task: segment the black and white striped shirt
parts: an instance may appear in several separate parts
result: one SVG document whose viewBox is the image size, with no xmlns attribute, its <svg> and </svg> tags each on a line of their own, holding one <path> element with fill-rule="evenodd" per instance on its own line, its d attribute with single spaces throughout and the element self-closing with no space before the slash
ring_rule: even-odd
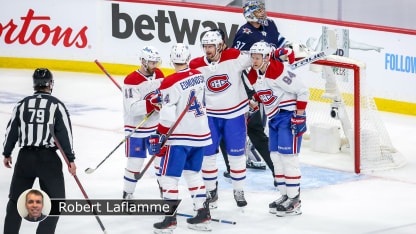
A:
<svg viewBox="0 0 416 234">
<path fill-rule="evenodd" d="M 17 103 L 13 111 L 12 116 L 7 126 L 5 140 L 3 145 L 4 147 L 3 155 L 9 158 L 17 141 L 19 142 L 20 147 L 56 148 L 54 140 L 50 132 L 48 124 L 54 124 L 54 131 L 69 161 L 71 162 L 75 159 L 73 150 L 72 133 L 72 128 L 68 112 L 66 108 L 62 102 L 48 93 L 39 91 Z"/>
</svg>

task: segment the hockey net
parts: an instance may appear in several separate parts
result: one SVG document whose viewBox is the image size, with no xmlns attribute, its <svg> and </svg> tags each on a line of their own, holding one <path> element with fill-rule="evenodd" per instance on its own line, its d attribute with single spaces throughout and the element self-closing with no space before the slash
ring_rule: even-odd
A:
<svg viewBox="0 0 416 234">
<path fill-rule="evenodd" d="M 308 131 L 305 135 L 305 139 L 315 143 L 311 144 L 314 151 L 328 151 L 328 145 L 333 147 L 330 153 L 347 152 L 351 154 L 354 161 L 354 171 L 357 173 L 391 169 L 403 166 L 406 162 L 403 156 L 393 147 L 388 133 L 380 117 L 373 97 L 367 92 L 365 79 L 366 75 L 366 67 L 365 63 L 352 59 L 340 56 L 330 55 L 326 59 L 317 61 L 310 65 L 310 70 L 320 73 L 315 74 L 315 77 L 303 79 L 310 89 L 310 98 L 307 109 L 308 127 Z M 329 130 L 330 133 L 324 133 Z M 333 140 L 339 137 L 339 140 Z"/>
</svg>

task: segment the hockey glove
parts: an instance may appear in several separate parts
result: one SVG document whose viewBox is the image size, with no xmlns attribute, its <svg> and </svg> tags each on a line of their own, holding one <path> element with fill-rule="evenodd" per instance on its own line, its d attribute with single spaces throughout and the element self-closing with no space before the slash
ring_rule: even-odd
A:
<svg viewBox="0 0 416 234">
<path fill-rule="evenodd" d="M 160 111 L 160 109 L 162 105 L 162 95 L 160 92 L 152 95 L 151 95 L 150 99 L 150 103 L 155 106 L 153 107 L 158 111 Z"/>
<path fill-rule="evenodd" d="M 251 115 L 258 111 L 259 109 L 259 102 L 258 104 L 257 100 L 255 100 L 251 99 L 250 101 L 249 99 L 249 114 Z"/>
<path fill-rule="evenodd" d="M 305 133 L 307 129 L 306 124 L 306 115 L 296 115 L 296 113 L 292 116 L 291 121 L 291 128 L 295 137 L 298 137 Z"/>
<path fill-rule="evenodd" d="M 161 156 L 163 156 L 166 150 L 166 147 L 160 148 L 162 147 L 162 143 L 165 141 L 166 137 L 166 135 L 152 134 L 149 138 L 150 148 L 153 154 L 160 157 Z"/>
<path fill-rule="evenodd" d="M 289 48 L 280 48 L 275 51 L 275 56 L 280 58 L 283 61 L 289 61 L 289 64 L 293 64 L 295 60 L 295 56 L 293 50 Z"/>
</svg>

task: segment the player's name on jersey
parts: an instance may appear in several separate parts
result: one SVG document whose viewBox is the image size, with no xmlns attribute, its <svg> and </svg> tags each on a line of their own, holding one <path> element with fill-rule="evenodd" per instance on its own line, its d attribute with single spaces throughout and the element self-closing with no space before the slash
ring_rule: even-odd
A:
<svg viewBox="0 0 416 234">
<path fill-rule="evenodd" d="M 180 82 L 180 85 L 183 90 L 185 90 L 189 88 L 204 82 L 204 77 L 201 75 L 197 76 L 196 76 L 192 78 L 186 80 L 182 82 Z"/>
<path fill-rule="evenodd" d="M 174 214 L 181 201 L 182 200 L 123 200 L 119 199 L 115 200 L 89 200 L 81 199 L 77 200 L 71 199 L 53 199 L 51 202 L 51 210 L 49 216 L 64 215 L 170 215 Z"/>
</svg>

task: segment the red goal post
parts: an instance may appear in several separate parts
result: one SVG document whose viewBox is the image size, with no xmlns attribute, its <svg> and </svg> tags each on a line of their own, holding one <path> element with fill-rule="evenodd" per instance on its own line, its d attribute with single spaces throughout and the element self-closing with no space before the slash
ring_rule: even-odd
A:
<svg viewBox="0 0 416 234">
<path fill-rule="evenodd" d="M 344 139 L 348 142 L 350 154 L 353 154 L 355 174 L 364 171 L 373 171 L 390 169 L 403 166 L 406 162 L 404 158 L 393 146 L 384 124 L 381 120 L 373 98 L 366 90 L 365 78 L 366 66 L 363 62 L 353 59 L 334 55 L 330 55 L 324 59 L 312 63 L 311 68 L 321 65 L 322 67 L 317 69 L 326 72 L 318 82 L 312 81 L 313 85 L 309 85 L 311 92 L 310 103 L 314 102 L 319 104 L 308 105 L 309 109 L 307 115 L 313 120 L 308 124 L 313 124 L 318 121 L 327 124 L 333 121 L 327 111 L 329 105 L 333 105 L 336 101 L 340 111 L 345 111 L 345 116 L 334 122 L 343 130 Z M 347 69 L 352 72 L 345 72 L 348 76 L 350 80 L 344 80 L 334 73 L 340 69 Z M 327 83 L 331 83 L 330 87 L 335 89 L 328 91 Z M 330 98 L 324 96 L 330 94 Z M 304 80 L 309 79 L 306 76 Z"/>
</svg>

